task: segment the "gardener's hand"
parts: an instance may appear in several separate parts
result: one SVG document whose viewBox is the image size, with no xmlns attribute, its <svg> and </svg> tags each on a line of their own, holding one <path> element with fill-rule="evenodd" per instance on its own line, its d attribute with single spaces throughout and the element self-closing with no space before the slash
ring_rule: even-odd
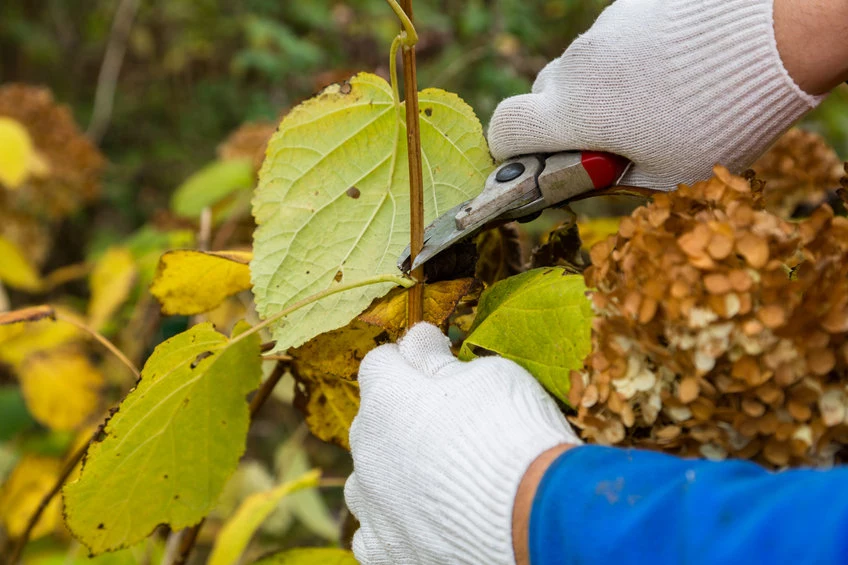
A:
<svg viewBox="0 0 848 565">
<path fill-rule="evenodd" d="M 635 164 L 622 183 L 666 190 L 710 176 L 713 165 L 719 162 L 737 173 L 750 165 L 782 132 L 823 98 L 804 93 L 785 69 L 778 51 L 773 26 L 772 0 L 618 0 L 604 11 L 589 31 L 575 40 L 562 56 L 549 64 L 539 75 L 530 94 L 513 97 L 501 102 L 490 123 L 489 142 L 494 157 L 503 159 L 520 154 L 566 150 L 601 150 L 628 157 Z M 780 48 L 788 65 L 799 57 L 807 64 L 796 65 L 793 76 L 802 77 L 803 68 L 829 61 L 813 79 L 802 83 L 819 93 L 843 80 L 835 61 L 845 64 L 844 12 L 848 12 L 848 4 L 841 0 L 828 10 L 799 1 L 777 0 L 775 16 L 782 22 Z M 809 19 L 805 41 L 792 34 Z M 805 57 L 809 42 L 822 43 L 820 51 Z"/>
<path fill-rule="evenodd" d="M 412 328 L 401 342 L 379 347 L 364 357 L 359 374 L 361 406 L 349 433 L 354 470 L 345 487 L 346 503 L 362 525 L 352 540 L 355 554 L 363 565 L 452 564 L 514 564 L 511 529 L 513 507 L 519 484 L 531 463 L 543 452 L 560 444 L 581 444 L 552 399 L 528 372 L 509 360 L 490 356 L 464 364 L 451 355 L 448 339 L 433 325 L 422 323 Z"/>
</svg>

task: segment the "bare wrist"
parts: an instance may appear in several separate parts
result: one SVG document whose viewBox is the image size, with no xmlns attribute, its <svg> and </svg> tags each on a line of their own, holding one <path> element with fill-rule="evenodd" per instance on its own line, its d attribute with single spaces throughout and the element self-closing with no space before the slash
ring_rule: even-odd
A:
<svg viewBox="0 0 848 565">
<path fill-rule="evenodd" d="M 529 544 L 529 523 L 533 500 L 539 485 L 545 473 L 553 462 L 563 453 L 576 446 L 571 444 L 561 444 L 547 450 L 538 456 L 530 465 L 524 475 L 517 491 L 513 510 L 512 523 L 512 534 L 516 565 L 530 565 Z"/>
<path fill-rule="evenodd" d="M 848 33 L 848 0 L 774 0 L 774 26 L 776 42 L 784 67 L 799 87 L 809 94 L 817 95 L 826 93 L 848 78 L 848 42 L 844 41 Z"/>
</svg>

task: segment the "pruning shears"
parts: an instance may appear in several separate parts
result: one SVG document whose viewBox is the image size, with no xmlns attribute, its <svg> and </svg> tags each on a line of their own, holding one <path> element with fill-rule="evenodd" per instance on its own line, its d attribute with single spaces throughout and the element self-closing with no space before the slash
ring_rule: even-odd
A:
<svg viewBox="0 0 848 565">
<path fill-rule="evenodd" d="M 528 155 L 509 159 L 498 166 L 489 176 L 481 193 L 474 198 L 464 202 L 447 211 L 425 228 L 424 245 L 414 262 L 410 265 L 410 247 L 406 248 L 398 262 L 398 268 L 407 273 L 420 266 L 456 243 L 490 226 L 512 220 L 531 218 L 547 208 L 560 205 L 588 192 L 609 187 L 618 183 L 631 165 L 627 159 L 613 154 L 588 151 L 570 151 L 544 155 Z"/>
</svg>

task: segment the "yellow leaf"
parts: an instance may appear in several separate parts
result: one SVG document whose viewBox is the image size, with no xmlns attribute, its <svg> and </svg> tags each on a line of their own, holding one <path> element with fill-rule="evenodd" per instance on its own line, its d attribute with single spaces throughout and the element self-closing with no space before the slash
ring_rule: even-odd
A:
<svg viewBox="0 0 848 565">
<path fill-rule="evenodd" d="M 91 299 L 88 306 L 89 325 L 98 331 L 111 318 L 122 304 L 128 299 L 137 275 L 137 268 L 133 257 L 128 249 L 121 247 L 112 247 L 97 261 L 90 276 Z"/>
<path fill-rule="evenodd" d="M 99 411 L 99 392 L 104 384 L 104 377 L 91 363 L 85 355 L 73 348 L 64 348 L 48 350 L 30 357 L 21 365 L 18 372 L 25 401 L 30 412 L 37 421 L 55 430 L 73 430 L 85 423 L 95 412 Z"/>
<path fill-rule="evenodd" d="M 56 458 L 28 455 L 19 461 L 0 491 L 0 516 L 9 536 L 13 538 L 20 536 L 24 531 L 29 520 L 34 513 L 45 494 L 54 486 L 61 470 L 61 461 Z M 30 539 L 35 539 L 51 533 L 61 520 L 61 497 L 56 496 L 50 502 L 30 535 Z"/>
<path fill-rule="evenodd" d="M 600 217 L 598 218 L 592 218 L 578 223 L 578 227 L 580 236 L 584 249 L 589 249 L 597 243 L 604 240 L 609 236 L 618 233 L 621 217 Z"/>
<path fill-rule="evenodd" d="M 235 513 L 224 525 L 216 539 L 215 545 L 208 561 L 209 565 L 233 565 L 239 562 L 239 558 L 244 551 L 253 535 L 260 525 L 276 508 L 281 500 L 291 493 L 308 488 L 317 486 L 321 471 L 315 469 L 294 480 L 286 482 L 270 490 L 253 494 L 244 500 Z"/>
<path fill-rule="evenodd" d="M 471 289 L 474 282 L 474 278 L 465 278 L 448 281 L 443 281 L 426 285 L 424 289 L 424 320 L 438 326 L 442 325 L 454 311 L 458 303 Z M 359 316 L 360 320 L 385 329 L 393 340 L 398 338 L 407 327 L 407 309 L 409 290 L 400 288 L 389 293 L 386 297 L 379 299 L 365 312 Z"/>
<path fill-rule="evenodd" d="M 161 257 L 154 280 L 151 286 L 151 293 L 161 302 L 163 314 L 172 315 L 194 315 L 213 309 L 230 296 L 251 288 L 250 275 L 248 264 L 252 256 L 251 252 L 233 251 L 209 252 L 189 250 L 168 251 Z"/>
<path fill-rule="evenodd" d="M 36 321 L 6 325 L 0 325 L 0 360 L 16 368 L 20 366 L 26 358 L 35 353 L 47 350 L 83 337 L 83 332 L 73 325 L 67 322 L 46 318 Z M 65 309 L 57 308 L 63 316 L 77 319 L 82 322 L 78 315 Z"/>
<path fill-rule="evenodd" d="M 289 351 L 293 358 L 293 374 L 298 383 L 294 404 L 305 413 L 307 424 L 314 435 L 322 440 L 335 443 L 349 450 L 348 429 L 359 408 L 359 388 L 356 379 L 360 362 L 366 353 L 381 343 L 388 341 L 388 334 L 381 328 L 355 319 L 352 323 L 343 328 L 319 335 L 300 347 Z"/>
<path fill-rule="evenodd" d="M 6 117 L 0 117 L 0 182 L 11 189 L 16 189 L 32 174 L 44 175 L 48 168 L 44 160 L 40 157 L 26 128 L 19 121 Z"/>
<path fill-rule="evenodd" d="M 35 268 L 26 257 L 22 251 L 12 242 L 4 237 L 0 236 L 0 281 L 13 288 L 29 291 L 37 291 L 41 286 L 41 280 L 39 275 Z M 2 148 L 0 148 L 0 153 L 2 153 Z"/>
</svg>

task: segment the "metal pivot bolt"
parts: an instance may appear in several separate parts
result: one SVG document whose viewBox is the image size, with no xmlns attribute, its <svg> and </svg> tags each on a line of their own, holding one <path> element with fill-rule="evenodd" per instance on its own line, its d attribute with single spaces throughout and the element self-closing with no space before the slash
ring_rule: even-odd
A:
<svg viewBox="0 0 848 565">
<path fill-rule="evenodd" d="M 524 164 L 519 162 L 512 162 L 500 168 L 496 174 L 496 180 L 499 182 L 509 182 L 519 177 L 525 170 Z"/>
</svg>

